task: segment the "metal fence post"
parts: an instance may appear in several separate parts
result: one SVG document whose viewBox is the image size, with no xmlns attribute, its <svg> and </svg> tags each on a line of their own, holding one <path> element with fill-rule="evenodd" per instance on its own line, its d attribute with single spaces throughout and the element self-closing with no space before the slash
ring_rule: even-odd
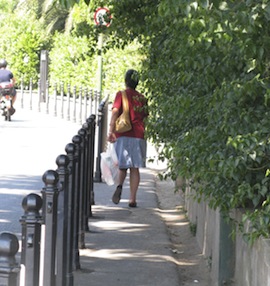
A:
<svg viewBox="0 0 270 286">
<path fill-rule="evenodd" d="M 73 120 L 71 121 L 76 122 L 76 95 L 77 97 L 76 93 L 77 89 L 76 91 L 76 86 L 74 86 L 73 89 Z"/>
<path fill-rule="evenodd" d="M 3 286 L 12 286 L 17 285 L 19 271 L 21 269 L 16 261 L 15 255 L 17 254 L 19 247 L 18 239 L 17 238 L 14 234 L 7 232 L 4 232 L 0 233 L 0 285 Z"/>
<path fill-rule="evenodd" d="M 93 96 L 94 98 L 93 94 L 93 90 L 91 89 L 90 88 L 89 95 L 89 114 L 90 114 L 94 113 L 92 112 L 93 110 Z"/>
<path fill-rule="evenodd" d="M 84 174 L 85 178 L 85 207 L 84 205 L 85 216 L 84 227 L 85 231 L 89 231 L 88 218 L 90 217 L 91 207 L 90 199 L 91 193 L 91 185 L 90 181 L 91 167 L 91 161 L 90 144 L 91 136 L 90 138 L 91 132 L 91 124 L 87 121 L 83 124 L 82 128 L 86 131 L 85 154 L 86 159 L 85 164 L 85 170 Z"/>
<path fill-rule="evenodd" d="M 24 79 L 22 76 L 21 81 L 21 108 L 25 107 L 24 106 Z"/>
<path fill-rule="evenodd" d="M 87 97 L 88 91 L 87 86 L 84 90 L 84 121 L 86 121 L 87 117 L 87 99 L 88 101 Z"/>
<path fill-rule="evenodd" d="M 30 110 L 32 110 L 32 104 L 33 90 L 33 82 L 31 77 L 30 80 L 29 87 L 30 101 Z"/>
<path fill-rule="evenodd" d="M 44 269 L 43 286 L 55 286 L 55 273 L 56 241 L 57 219 L 57 211 L 58 189 L 58 185 L 59 177 L 57 172 L 53 170 L 49 170 L 44 173 L 42 178 L 45 186 L 42 190 L 43 200 L 44 204 L 43 205 L 43 213 L 45 217 L 45 238 L 44 249 L 45 247 L 44 254 Z"/>
<path fill-rule="evenodd" d="M 39 78 L 38 83 L 38 112 L 42 111 L 41 110 L 41 82 Z"/>
<path fill-rule="evenodd" d="M 42 217 L 40 213 L 42 206 L 42 198 L 38 195 L 33 193 L 28 195 L 24 198 L 22 202 L 22 206 L 24 210 L 24 215 L 21 217 L 20 222 L 22 226 L 22 245 L 21 264 L 24 265 L 24 285 L 31 286 L 35 286 L 39 285 L 40 267 L 40 249 L 41 231 Z"/>
<path fill-rule="evenodd" d="M 61 118 L 64 118 L 64 83 L 62 82 L 60 82 L 60 87 L 61 103 L 61 108 L 60 115 L 61 113 Z"/>
<path fill-rule="evenodd" d="M 79 249 L 78 241 L 79 243 L 79 216 L 80 188 L 80 180 L 81 162 L 80 164 L 81 158 L 81 140 L 82 142 L 81 136 L 77 135 L 75 135 L 72 139 L 73 144 L 74 142 L 75 148 L 75 154 L 74 158 L 75 166 L 74 164 L 75 170 L 75 175 L 74 177 L 75 183 L 74 210 L 74 228 L 73 232 L 74 236 L 74 249 L 75 255 L 74 253 L 75 261 L 75 269 L 79 269 L 81 268 L 80 264 Z"/>
<path fill-rule="evenodd" d="M 86 214 L 87 191 L 86 173 L 87 169 L 87 131 L 82 128 L 78 131 L 78 135 L 80 135 L 82 139 L 81 148 L 81 165 L 80 180 L 81 180 L 80 184 L 81 188 L 80 195 L 80 217 L 79 221 L 80 221 L 79 243 L 79 248 L 83 249 L 84 247 L 85 249 L 85 231 L 89 228 L 85 228 L 88 223 L 88 218 Z"/>
<path fill-rule="evenodd" d="M 57 229 L 57 251 L 56 249 L 57 263 L 56 285 L 63 286 L 67 285 L 66 281 L 67 275 L 66 270 L 67 272 L 67 234 L 68 236 L 67 229 L 68 207 L 68 200 L 69 202 L 68 195 L 69 195 L 68 190 L 68 178 L 69 172 L 68 168 L 69 160 L 68 156 L 64 155 L 59 155 L 56 160 L 56 163 L 58 167 L 57 171 L 59 175 L 59 184 L 60 186 L 58 200 L 58 206 Z"/>
<path fill-rule="evenodd" d="M 95 149 L 95 138 L 96 130 L 95 132 L 96 126 L 96 115 L 94 115 L 92 114 L 87 120 L 87 121 L 90 125 L 89 144 L 89 171 L 88 173 L 89 177 L 89 181 L 88 183 L 90 187 L 90 207 L 89 205 L 90 211 L 90 216 L 92 216 L 92 210 L 91 205 L 93 205 L 95 204 L 94 193 L 94 159 L 95 153 L 94 155 Z"/>
<path fill-rule="evenodd" d="M 46 113 L 49 114 L 49 80 L 47 80 L 46 83 L 45 97 L 46 99 Z"/>
<path fill-rule="evenodd" d="M 97 132 L 98 137 L 96 138 L 97 142 L 97 147 L 96 162 L 96 166 L 95 177 L 94 175 L 95 182 L 99 182 L 103 181 L 101 179 L 100 159 L 100 154 L 102 151 L 102 147 L 101 149 L 102 143 L 101 144 L 102 136 L 102 119 L 103 117 L 102 112 L 99 111 L 98 114 L 98 123 L 97 121 L 98 129 L 98 134 Z"/>
<path fill-rule="evenodd" d="M 57 85 L 58 84 L 54 83 L 54 88 L 53 86 L 54 92 L 53 91 L 54 94 L 54 116 L 57 116 Z"/>
<path fill-rule="evenodd" d="M 68 84 L 67 89 L 67 118 L 66 118 L 69 122 L 70 118 L 70 84 Z"/>
<path fill-rule="evenodd" d="M 73 143 L 69 143 L 68 145 L 67 143 L 65 150 L 69 159 L 69 163 L 68 168 L 69 172 L 68 181 L 68 197 L 67 208 L 68 208 L 67 223 L 67 272 L 66 270 L 67 276 L 67 286 L 72 286 L 73 284 L 73 268 L 76 269 L 73 265 L 75 266 L 76 264 L 75 259 L 76 259 L 75 255 L 74 244 L 74 208 L 75 186 L 75 169 L 74 165 L 75 165 L 74 159 L 75 153 L 75 146 Z"/>
<path fill-rule="evenodd" d="M 81 124 L 82 124 L 82 86 L 80 86 L 79 93 L 79 119 L 78 123 Z"/>
<path fill-rule="evenodd" d="M 105 99 L 103 99 L 99 106 L 98 111 L 98 142 L 96 158 L 96 165 L 95 180 L 96 182 L 100 182 L 102 181 L 101 179 L 100 160 L 100 153 L 102 152 L 103 142 L 104 116 L 104 111 L 106 103 L 108 99 L 108 95 Z"/>
</svg>

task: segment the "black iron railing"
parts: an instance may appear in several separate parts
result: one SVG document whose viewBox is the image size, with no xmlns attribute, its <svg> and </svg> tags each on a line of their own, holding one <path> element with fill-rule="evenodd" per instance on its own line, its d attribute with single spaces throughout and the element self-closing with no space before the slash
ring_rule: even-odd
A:
<svg viewBox="0 0 270 286">
<path fill-rule="evenodd" d="M 66 154 L 59 155 L 56 159 L 57 170 L 47 170 L 43 175 L 44 186 L 40 194 L 31 193 L 24 198 L 22 202 L 24 213 L 20 220 L 22 231 L 21 262 L 17 264 L 16 257 L 19 248 L 18 239 L 14 234 L 7 232 L 0 233 L 0 286 L 15 286 L 20 278 L 20 285 L 35 286 L 41 285 L 46 286 L 74 286 L 73 272 L 80 268 L 80 262 L 79 249 L 85 248 L 85 234 L 88 230 L 88 220 L 92 215 L 92 206 L 94 202 L 94 164 L 99 154 L 95 154 L 95 149 L 99 152 L 104 144 L 100 135 L 98 141 L 95 140 L 96 134 L 96 127 L 98 127 L 97 135 L 102 134 L 106 129 L 104 119 L 106 111 L 106 105 L 108 96 L 99 104 L 97 119 L 95 114 L 91 115 L 73 137 L 72 142 L 67 144 L 65 148 Z M 96 149 L 95 142 L 99 143 Z"/>
</svg>

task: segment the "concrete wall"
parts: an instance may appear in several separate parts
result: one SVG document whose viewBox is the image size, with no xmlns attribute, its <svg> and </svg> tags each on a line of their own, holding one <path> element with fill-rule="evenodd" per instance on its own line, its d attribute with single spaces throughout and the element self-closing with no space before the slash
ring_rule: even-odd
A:
<svg viewBox="0 0 270 286">
<path fill-rule="evenodd" d="M 192 225 L 196 225 L 196 237 L 199 245 L 206 260 L 210 267 L 212 283 L 211 286 L 231 285 L 240 286 L 270 286 L 270 239 L 259 239 L 254 245 L 250 246 L 242 240 L 242 236 L 239 232 L 234 240 L 230 236 L 232 230 L 232 226 L 227 224 L 218 210 L 214 210 L 210 209 L 206 202 L 197 203 L 193 198 L 191 189 L 185 192 L 185 206 L 189 220 Z M 237 220 L 241 220 L 241 214 L 240 210 L 236 210 L 233 215 Z"/>
<path fill-rule="evenodd" d="M 236 285 L 245 286 L 270 286 L 270 239 L 261 238 L 256 241 L 252 247 L 242 240 L 242 234 L 238 234 L 236 238 L 235 243 L 237 251 L 236 254 L 235 273 L 235 277 Z M 237 220 L 241 219 L 241 211 L 236 211 L 234 215 Z M 246 226 L 246 230 L 247 230 L 249 226 Z"/>
</svg>

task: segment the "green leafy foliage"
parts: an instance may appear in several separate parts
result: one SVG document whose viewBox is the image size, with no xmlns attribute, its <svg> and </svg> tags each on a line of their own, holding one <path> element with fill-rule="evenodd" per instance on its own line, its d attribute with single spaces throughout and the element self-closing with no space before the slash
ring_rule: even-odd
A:
<svg viewBox="0 0 270 286">
<path fill-rule="evenodd" d="M 95 86 L 97 78 L 96 77 L 97 63 L 92 56 L 91 52 L 91 48 L 88 41 L 87 37 L 75 37 L 69 34 L 62 34 L 58 33 L 54 36 L 53 41 L 54 43 L 49 55 L 50 57 L 50 74 L 51 82 L 59 83 L 61 81 L 68 83 L 72 86 L 76 85 L 78 87 L 81 85 L 91 87 Z"/>
<path fill-rule="evenodd" d="M 8 61 L 9 67 L 13 73 L 19 85 L 22 78 L 28 83 L 31 77 L 35 83 L 38 79 L 39 59 L 40 50 L 45 49 L 49 42 L 48 38 L 45 34 L 40 23 L 33 18 L 25 19 L 12 14 L 7 13 L 2 15 L 2 20 L 0 26 L 1 36 L 0 57 L 4 58 Z"/>
<path fill-rule="evenodd" d="M 141 45 L 136 41 L 134 41 L 128 45 L 124 49 L 118 48 L 109 48 L 104 55 L 103 66 L 104 87 L 106 91 L 112 95 L 112 99 L 114 98 L 116 91 L 120 90 L 125 88 L 124 78 L 126 70 L 131 69 L 141 70 L 143 61 L 146 57 L 140 53 Z M 138 88 L 139 90 L 143 87 L 139 84 Z"/>
<path fill-rule="evenodd" d="M 80 2 L 80 0 L 59 0 L 60 5 L 66 8 L 69 8 Z M 90 1 L 85 1 L 88 2 Z"/>
<path fill-rule="evenodd" d="M 175 178 L 179 175 L 189 179 L 199 198 L 207 198 L 214 209 L 218 207 L 228 216 L 232 208 L 239 207 L 249 210 L 246 214 L 253 224 L 252 237 L 269 234 L 269 227 L 266 223 L 270 217 L 268 210 L 270 193 L 269 174 L 270 157 L 269 152 L 269 56 L 268 47 L 270 39 L 269 32 L 269 1 L 198 1 L 160 1 L 158 9 L 159 18 L 152 23 L 155 33 L 149 34 L 148 57 L 144 67 L 146 88 L 149 92 L 149 99 L 151 103 L 151 116 L 148 126 L 148 136 L 162 146 L 161 155 L 167 157 L 170 163 L 170 175 Z"/>
</svg>

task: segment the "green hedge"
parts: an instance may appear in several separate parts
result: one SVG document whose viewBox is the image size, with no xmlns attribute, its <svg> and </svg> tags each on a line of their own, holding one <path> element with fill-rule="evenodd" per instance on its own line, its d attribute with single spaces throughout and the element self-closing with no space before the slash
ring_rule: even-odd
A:
<svg viewBox="0 0 270 286">
<path fill-rule="evenodd" d="M 170 175 L 174 177 L 181 176 L 189 179 L 199 198 L 207 198 L 213 208 L 220 208 L 227 217 L 231 209 L 238 207 L 245 209 L 245 219 L 250 218 L 253 223 L 251 231 L 246 235 L 251 241 L 260 235 L 269 236 L 270 202 L 269 166 L 270 162 L 269 127 L 269 79 L 270 55 L 269 51 L 270 35 L 269 31 L 270 5 L 267 1 L 163 1 L 159 4 L 159 16 L 153 24 L 157 32 L 151 36 L 148 62 L 145 71 L 146 84 L 151 104 L 151 116 L 148 128 L 148 135 L 161 145 L 161 156 L 167 157 L 170 162 Z"/>
</svg>

